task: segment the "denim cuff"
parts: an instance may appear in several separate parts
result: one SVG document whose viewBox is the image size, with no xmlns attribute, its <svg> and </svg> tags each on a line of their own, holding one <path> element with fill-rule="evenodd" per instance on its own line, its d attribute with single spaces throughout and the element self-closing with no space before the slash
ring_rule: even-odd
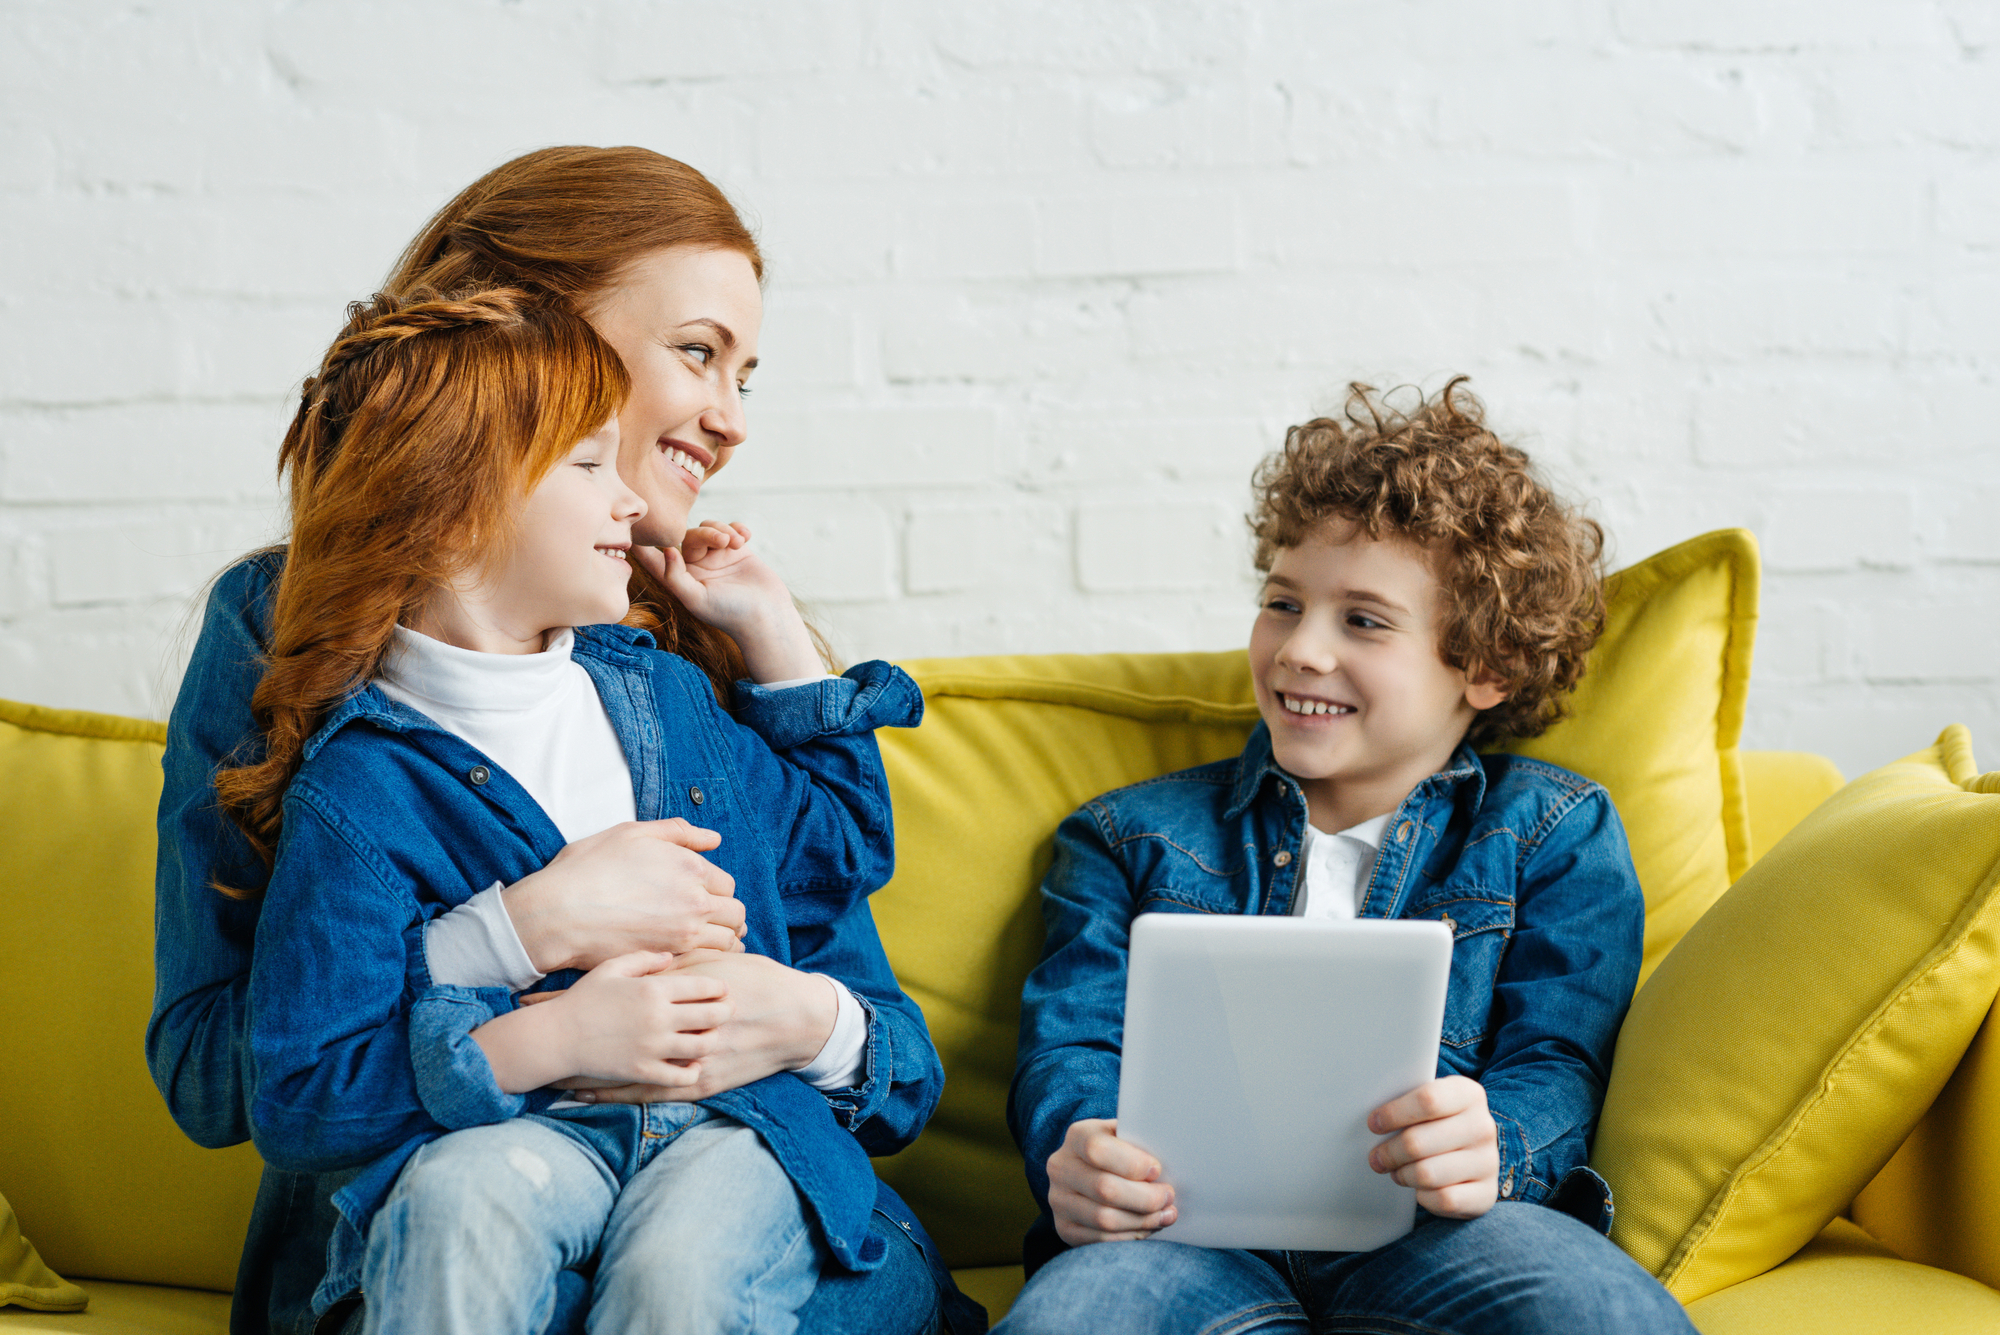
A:
<svg viewBox="0 0 2000 1335">
<path fill-rule="evenodd" d="M 452 1130 L 504 1121 L 520 1114 L 526 1107 L 525 1097 L 501 1091 L 482 1049 L 471 1037 L 471 1031 L 515 1007 L 510 993 L 498 988 L 432 987 L 417 1000 L 410 1015 L 410 1046 L 417 1093 L 427 1113 L 442 1126 Z"/>
<path fill-rule="evenodd" d="M 1493 1113 L 1499 1158 L 1498 1175 L 1498 1196 L 1502 1199 L 1538 1202 L 1547 1194 L 1549 1187 L 1534 1176 L 1532 1151 L 1528 1147 L 1524 1131 L 1517 1121 L 1498 1113 Z"/>
<path fill-rule="evenodd" d="M 1580 1166 L 1565 1174 L 1544 1203 L 1550 1207 L 1578 1219 L 1603 1235 L 1610 1235 L 1614 1215 L 1614 1204 L 1611 1190 L 1606 1180 L 1589 1167 Z"/>
<path fill-rule="evenodd" d="M 842 1129 L 852 1132 L 878 1111 L 889 1084 L 877 1078 L 882 1062 L 891 1055 L 892 1045 L 886 1027 L 879 1022 L 875 1009 L 869 1001 L 848 989 L 862 1010 L 866 1035 L 861 1060 L 859 1082 L 851 1087 L 819 1089 Z"/>
<path fill-rule="evenodd" d="M 773 690 L 742 679 L 733 686 L 733 709 L 738 720 L 758 733 L 775 750 L 785 750 L 824 736 L 864 733 L 883 726 L 914 727 L 923 715 L 923 697 L 915 682 L 898 667 L 876 660 L 855 665 L 840 677 L 829 677 L 817 682 Z"/>
</svg>

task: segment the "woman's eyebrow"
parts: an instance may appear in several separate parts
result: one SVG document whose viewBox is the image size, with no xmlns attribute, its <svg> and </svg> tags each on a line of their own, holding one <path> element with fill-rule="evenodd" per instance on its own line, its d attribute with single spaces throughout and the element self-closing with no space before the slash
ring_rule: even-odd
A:
<svg viewBox="0 0 2000 1335">
<path fill-rule="evenodd" d="M 703 326 L 711 329 L 725 350 L 734 348 L 737 340 L 733 332 L 725 325 L 711 318 L 702 317 L 682 322 L 679 327 Z"/>
</svg>

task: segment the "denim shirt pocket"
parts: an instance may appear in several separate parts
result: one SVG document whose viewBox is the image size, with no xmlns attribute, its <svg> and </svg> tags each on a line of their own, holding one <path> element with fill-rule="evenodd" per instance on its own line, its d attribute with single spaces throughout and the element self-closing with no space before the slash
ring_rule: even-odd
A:
<svg viewBox="0 0 2000 1335">
<path fill-rule="evenodd" d="M 1453 932 L 1453 949 L 1441 1040 L 1450 1049 L 1475 1049 L 1490 1033 L 1495 985 L 1514 925 L 1514 905 L 1509 897 L 1483 893 L 1476 887 L 1446 884 L 1433 887 L 1414 898 L 1402 916 L 1406 919 L 1441 922 Z"/>
</svg>

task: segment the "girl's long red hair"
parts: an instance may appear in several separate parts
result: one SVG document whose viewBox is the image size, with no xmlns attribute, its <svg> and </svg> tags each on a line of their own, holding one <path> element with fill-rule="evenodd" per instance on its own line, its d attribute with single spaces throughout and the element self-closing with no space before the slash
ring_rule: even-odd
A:
<svg viewBox="0 0 2000 1335">
<path fill-rule="evenodd" d="M 299 768 L 305 743 L 331 709 L 377 674 L 396 625 L 461 576 L 507 549 L 524 496 L 567 451 L 615 413 L 629 390 L 628 372 L 607 342 L 565 305 L 513 287 L 449 297 L 418 288 L 350 306 L 348 323 L 311 379 L 279 455 L 292 500 L 290 550 L 277 586 L 269 628 L 268 667 L 251 700 L 262 752 L 216 774 L 219 803 L 267 867 L 272 864 L 281 828 L 282 795 Z"/>
<path fill-rule="evenodd" d="M 641 147 L 558 146 L 530 152 L 491 170 L 444 205 L 406 249 L 383 286 L 386 293 L 402 297 L 414 291 L 458 292 L 491 287 L 514 287 L 545 295 L 586 316 L 615 287 L 633 263 L 659 250 L 680 246 L 733 251 L 746 256 L 760 281 L 764 263 L 754 236 L 724 194 L 695 168 Z M 652 631 L 662 647 L 701 666 L 726 704 L 732 682 L 748 675 L 740 650 L 727 634 L 698 621 L 634 561 L 631 622 Z"/>
</svg>

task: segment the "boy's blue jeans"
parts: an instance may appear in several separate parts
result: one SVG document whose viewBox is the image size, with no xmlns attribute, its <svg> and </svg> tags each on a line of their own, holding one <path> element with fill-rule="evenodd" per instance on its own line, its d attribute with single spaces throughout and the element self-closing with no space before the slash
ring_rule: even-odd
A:
<svg viewBox="0 0 2000 1335">
<path fill-rule="evenodd" d="M 404 1169 L 368 1232 L 363 1278 L 365 1335 L 420 1331 L 430 1335 L 535 1335 L 554 1325 L 577 1327 L 557 1309 L 589 1305 L 581 1327 L 596 1332 L 658 1333 L 729 1332 L 790 1335 L 826 1261 L 794 1184 L 754 1131 L 697 1105 L 664 1103 L 639 1107 L 602 1105 L 461 1130 L 425 1145 Z M 594 1260 L 596 1269 L 587 1295 L 571 1271 Z"/>
<path fill-rule="evenodd" d="M 1209 1249 L 1162 1241 L 1095 1243 L 1062 1252 L 1036 1273 L 994 1335 L 1240 1335 L 1311 1335 L 1315 1332 L 1379 1332 L 1385 1335 L 1609 1335 L 1694 1334 L 1678 1302 L 1609 1240 L 1570 1216 L 1539 1205 L 1504 1200 L 1479 1219 L 1455 1222 L 1420 1213 L 1413 1232 L 1376 1251 L 1357 1253 L 1269 1252 Z"/>
</svg>

